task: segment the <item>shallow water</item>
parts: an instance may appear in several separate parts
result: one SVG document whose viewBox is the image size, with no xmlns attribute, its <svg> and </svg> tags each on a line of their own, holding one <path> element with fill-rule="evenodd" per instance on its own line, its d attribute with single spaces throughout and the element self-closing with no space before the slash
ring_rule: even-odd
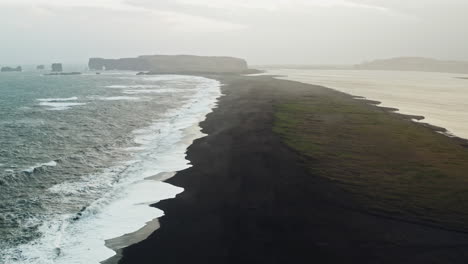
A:
<svg viewBox="0 0 468 264">
<path fill-rule="evenodd" d="M 452 134 L 459 137 L 468 138 L 468 80 L 459 77 L 468 77 L 468 75 L 458 74 L 421 72 L 344 70 L 302 70 L 291 69 L 267 70 L 268 74 L 285 75 L 279 79 L 291 80 L 311 84 L 321 85 L 356 96 L 362 96 L 368 99 L 382 102 L 381 106 L 398 108 L 401 113 L 426 117 L 422 122 L 445 128 Z"/>
<path fill-rule="evenodd" d="M 197 124 L 213 109 L 220 94 L 220 82 L 200 77 L 171 75 L 151 76 L 137 76 L 133 73 L 90 74 L 78 76 L 43 76 L 37 72 L 0 74 L 0 263 L 98 263 L 116 254 L 105 246 L 105 241 L 137 230 L 153 219 L 162 216 L 163 212 L 148 205 L 160 200 L 172 198 L 184 190 L 157 180 L 154 176 L 181 170 L 191 166 L 185 158 L 185 151 L 194 139 L 203 136 Z"/>
</svg>

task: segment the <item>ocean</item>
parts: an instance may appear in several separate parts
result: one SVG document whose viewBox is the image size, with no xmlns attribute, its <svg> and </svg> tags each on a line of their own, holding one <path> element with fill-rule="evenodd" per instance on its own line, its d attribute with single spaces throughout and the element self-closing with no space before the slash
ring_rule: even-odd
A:
<svg viewBox="0 0 468 264">
<path fill-rule="evenodd" d="M 280 79 L 284 79 L 323 86 L 356 96 L 361 96 L 367 99 L 382 102 L 380 106 L 400 109 L 400 113 L 412 115 L 424 116 L 423 122 L 447 129 L 448 134 L 468 139 L 468 75 L 460 74 L 405 71 L 378 71 L 356 70 L 319 70 L 297 69 L 266 69 L 268 74 L 281 75 Z"/>
<path fill-rule="evenodd" d="M 195 139 L 203 136 L 198 125 L 216 105 L 217 99 L 221 94 L 219 81 L 202 77 L 175 75 L 137 76 L 132 72 L 106 72 L 99 75 L 89 73 L 73 76 L 45 76 L 38 72 L 0 73 L 0 263 L 98 263 L 112 256 L 116 253 L 105 246 L 105 241 L 136 231 L 152 220 L 162 216 L 163 212 L 149 205 L 161 200 L 175 197 L 182 189 L 162 182 L 177 171 L 188 168 L 191 164 L 185 158 L 186 149 Z"/>
</svg>

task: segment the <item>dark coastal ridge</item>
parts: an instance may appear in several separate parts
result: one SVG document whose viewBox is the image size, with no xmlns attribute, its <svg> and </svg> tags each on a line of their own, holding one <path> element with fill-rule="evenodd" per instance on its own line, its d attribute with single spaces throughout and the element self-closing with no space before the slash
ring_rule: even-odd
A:
<svg viewBox="0 0 468 264">
<path fill-rule="evenodd" d="M 22 71 L 22 67 L 20 66 L 16 66 L 18 67 L 2 67 L 0 70 L 0 72 L 20 72 Z"/>
<path fill-rule="evenodd" d="M 214 57 L 185 55 L 146 55 L 135 58 L 107 59 L 97 58 L 90 58 L 88 65 L 91 70 L 125 70 L 145 72 L 145 74 L 180 74 L 184 73 L 188 74 L 201 73 L 248 73 L 249 71 L 248 66 L 246 61 L 242 59 L 230 57 Z"/>
<path fill-rule="evenodd" d="M 428 72 L 449 73 L 468 74 L 468 61 L 442 60 L 433 58 L 419 57 L 393 57 L 395 58 L 379 59 L 370 61 L 366 61 L 358 64 L 346 64 L 336 65 L 332 64 L 302 65 L 262 65 L 261 68 L 276 69 L 293 69 L 316 70 L 353 70 L 386 71 L 409 71 Z"/>
<path fill-rule="evenodd" d="M 465 176 L 468 166 L 468 155 L 466 141 L 441 135 L 430 126 L 414 123 L 411 116 L 404 116 L 351 96 L 323 87 L 275 79 L 271 77 L 249 77 L 237 75 L 209 75 L 225 84 L 219 106 L 200 124 L 207 137 L 195 141 L 188 151 L 188 158 L 194 166 L 166 181 L 186 190 L 176 198 L 155 204 L 166 213 L 160 220 L 160 228 L 145 240 L 122 250 L 121 264 L 146 263 L 468 263 L 468 180 Z"/>
</svg>

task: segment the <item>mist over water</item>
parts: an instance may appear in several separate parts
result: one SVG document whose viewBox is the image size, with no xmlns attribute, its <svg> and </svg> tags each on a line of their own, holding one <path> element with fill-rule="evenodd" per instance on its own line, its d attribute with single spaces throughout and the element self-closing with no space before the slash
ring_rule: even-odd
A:
<svg viewBox="0 0 468 264">
<path fill-rule="evenodd" d="M 458 74 L 424 72 L 400 71 L 331 70 L 310 70 L 283 69 L 279 70 L 268 70 L 268 74 L 285 75 L 279 78 L 324 86 L 356 96 L 362 96 L 368 99 L 382 102 L 381 106 L 398 108 L 401 113 L 413 115 L 420 115 L 426 117 L 422 122 L 445 128 L 453 135 L 464 138 L 468 138 L 468 110 L 468 80 L 460 77 L 468 78 L 468 75 Z"/>
</svg>

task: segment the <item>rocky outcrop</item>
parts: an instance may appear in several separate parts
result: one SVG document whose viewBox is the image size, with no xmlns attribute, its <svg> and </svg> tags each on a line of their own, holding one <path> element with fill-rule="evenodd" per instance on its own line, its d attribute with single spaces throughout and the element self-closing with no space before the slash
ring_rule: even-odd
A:
<svg viewBox="0 0 468 264">
<path fill-rule="evenodd" d="M 45 66 L 43 65 L 39 65 L 35 68 L 38 70 L 44 70 L 45 68 Z"/>
<path fill-rule="evenodd" d="M 134 58 L 113 59 L 91 58 L 88 65 L 91 70 L 127 70 L 154 73 L 154 74 L 175 73 L 242 73 L 248 71 L 248 66 L 246 61 L 242 59 L 230 57 L 210 57 L 186 55 L 147 55 Z"/>
<path fill-rule="evenodd" d="M 53 63 L 51 67 L 53 73 L 54 72 L 61 72 L 63 71 L 63 67 L 61 63 Z"/>
<path fill-rule="evenodd" d="M 438 72 L 457 73 L 468 73 L 468 62 L 460 61 L 445 61 L 427 58 L 415 57 L 401 57 L 397 58 L 378 60 L 363 63 L 355 66 L 356 69 L 365 70 L 387 70 L 410 71 Z"/>
<path fill-rule="evenodd" d="M 20 72 L 22 71 L 22 67 L 20 66 L 15 67 L 17 68 L 7 67 L 2 67 L 0 70 L 2 72 Z"/>
</svg>

